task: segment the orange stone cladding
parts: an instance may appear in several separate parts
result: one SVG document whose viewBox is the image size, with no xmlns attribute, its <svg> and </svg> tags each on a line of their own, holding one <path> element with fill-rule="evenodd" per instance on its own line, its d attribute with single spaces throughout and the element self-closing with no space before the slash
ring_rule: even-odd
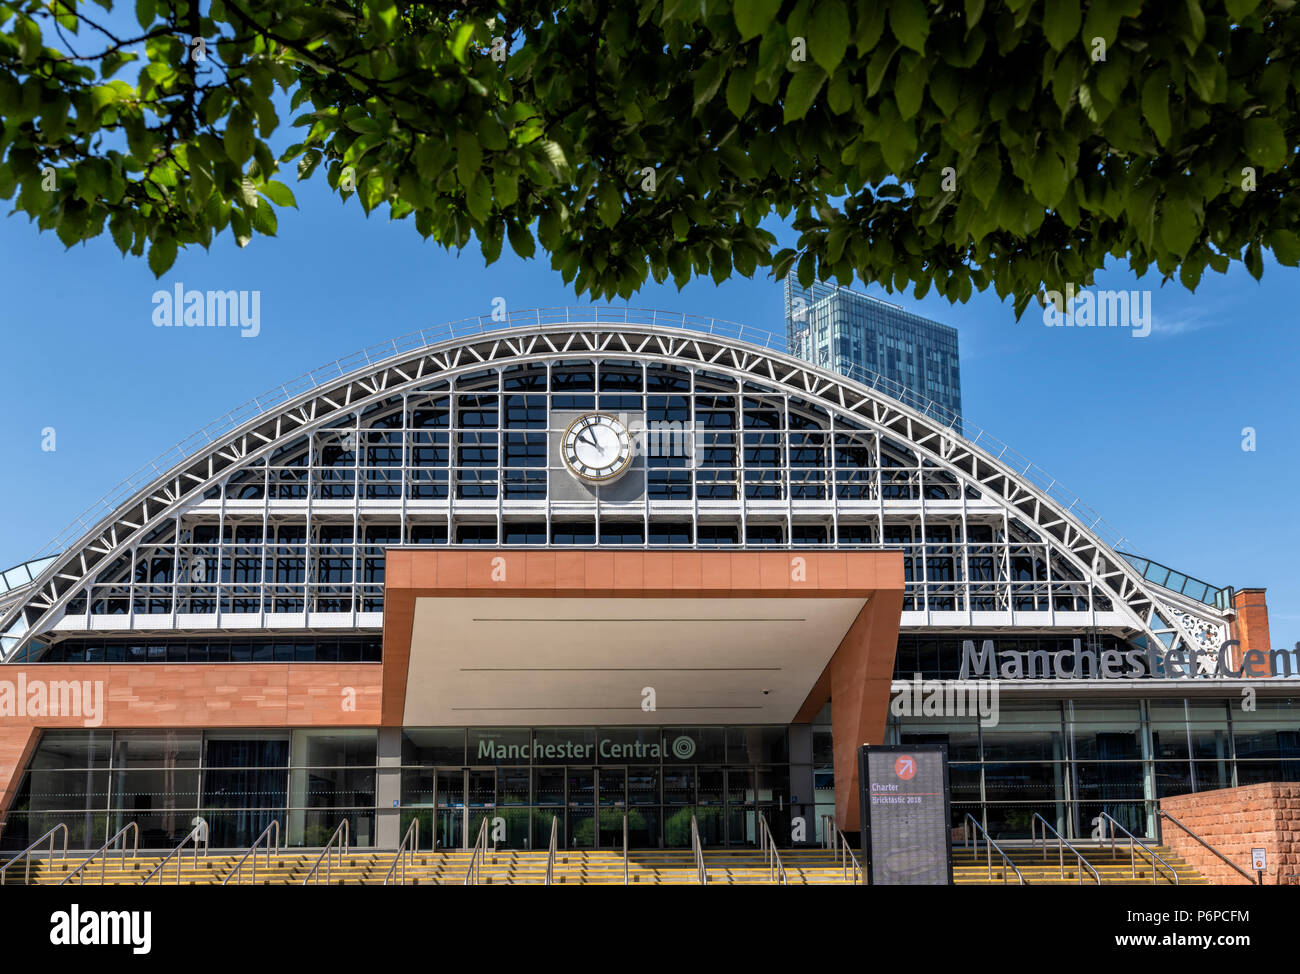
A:
<svg viewBox="0 0 1300 974">
<path fill-rule="evenodd" d="M 383 724 L 402 725 L 416 601 L 419 597 L 720 598 L 862 598 L 866 602 L 796 716 L 795 722 L 809 722 L 833 695 L 832 728 L 837 821 L 846 832 L 858 830 L 858 745 L 883 742 L 904 592 L 904 566 L 901 552 L 788 550 L 768 552 L 684 551 L 609 551 L 393 549 L 387 555 L 385 576 Z"/>
<path fill-rule="evenodd" d="M 156 728 L 259 728 L 376 726 L 380 723 L 381 663 L 268 663 L 156 664 L 41 664 L 0 666 L 0 680 L 16 685 L 20 674 L 47 685 L 65 681 L 103 681 L 103 710 L 95 729 Z M 0 815 L 9 808 L 20 778 L 43 729 L 87 727 L 83 716 L 5 716 L 0 719 Z"/>
<path fill-rule="evenodd" d="M 1160 799 L 1160 807 L 1181 822 L 1234 863 L 1253 876 L 1251 853 L 1254 848 L 1266 849 L 1267 863 L 1264 879 L 1266 885 L 1300 885 L 1300 783 L 1263 783 Z M 1172 850 L 1213 883 L 1247 885 L 1246 879 L 1204 848 L 1180 828 L 1166 820 L 1162 824 L 1163 840 Z"/>
</svg>

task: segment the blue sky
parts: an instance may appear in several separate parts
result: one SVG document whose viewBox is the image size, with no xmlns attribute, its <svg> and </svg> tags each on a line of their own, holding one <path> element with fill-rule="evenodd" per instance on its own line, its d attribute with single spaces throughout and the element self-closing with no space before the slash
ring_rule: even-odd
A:
<svg viewBox="0 0 1300 974">
<path fill-rule="evenodd" d="M 107 235 L 70 251 L 19 216 L 0 221 L 4 408 L 0 444 L 6 461 L 0 483 L 0 568 L 31 557 L 100 496 L 167 448 L 234 407 L 297 375 L 371 344 L 423 327 L 491 311 L 493 298 L 503 297 L 511 310 L 583 304 L 543 257 L 524 262 L 506 248 L 501 260 L 487 268 L 475 245 L 459 255 L 422 241 L 410 221 L 396 223 L 337 201 L 318 183 L 294 186 L 301 209 L 280 212 L 278 239 L 259 237 L 242 252 L 226 234 L 207 251 L 184 252 L 160 282 L 141 260 L 120 257 Z M 1300 520 L 1293 508 L 1300 471 L 1300 353 L 1296 307 L 1300 270 L 1269 264 L 1260 283 L 1238 268 L 1223 276 L 1208 271 L 1195 295 L 1150 273 L 1140 282 L 1122 265 L 1099 278 L 1096 287 L 1152 290 L 1153 334 L 1137 339 L 1125 329 L 1045 328 L 1035 305 L 1020 322 L 990 290 L 962 305 L 864 289 L 959 329 L 965 415 L 1049 472 L 1104 516 L 1138 552 L 1214 584 L 1268 587 L 1274 647 L 1300 641 Z M 765 276 L 642 289 L 629 305 L 715 316 L 777 331 L 783 327 L 781 286 Z M 261 290 L 261 335 L 247 340 L 231 329 L 165 329 L 152 326 L 152 293 L 180 281 L 188 288 Z M 57 450 L 42 452 L 42 428 L 55 428 Z M 1256 430 L 1256 451 L 1242 451 L 1242 428 Z M 774 226 L 785 244 L 794 235 Z"/>
</svg>

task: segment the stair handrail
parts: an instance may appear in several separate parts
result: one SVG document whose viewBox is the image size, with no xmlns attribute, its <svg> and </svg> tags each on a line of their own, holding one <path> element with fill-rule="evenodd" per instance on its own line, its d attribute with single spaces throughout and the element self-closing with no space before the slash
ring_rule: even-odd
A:
<svg viewBox="0 0 1300 974">
<path fill-rule="evenodd" d="M 628 813 L 624 812 L 622 817 L 623 831 L 623 853 L 624 875 L 624 885 L 629 885 L 629 822 Z"/>
<path fill-rule="evenodd" d="M 558 816 L 553 815 L 548 850 L 548 855 L 546 868 L 544 885 L 552 885 L 554 876 L 554 868 L 558 847 Z"/>
<path fill-rule="evenodd" d="M 1027 881 L 1014 862 L 1004 850 L 994 842 L 982 825 L 971 813 L 967 813 L 963 822 L 963 843 L 973 845 L 973 855 L 977 857 L 978 853 L 979 836 L 983 835 L 986 846 L 986 857 L 988 869 L 988 878 L 992 879 L 992 852 L 996 851 L 1001 857 L 1005 865 L 1015 872 L 1021 885 L 1028 885 Z M 1007 874 L 1005 868 L 1003 874 L 1004 886 L 1007 881 Z M 971 830 L 970 826 L 974 826 L 975 832 Z M 974 842 L 970 842 L 973 836 Z"/>
<path fill-rule="evenodd" d="M 489 833 L 488 832 L 489 819 L 485 813 L 475 841 L 471 857 L 463 885 L 478 885 L 481 877 L 482 861 L 486 854 Z"/>
<path fill-rule="evenodd" d="M 1058 850 L 1060 866 L 1060 878 L 1064 879 L 1064 849 L 1069 848 L 1071 852 L 1075 854 L 1079 865 L 1079 885 L 1083 885 L 1083 869 L 1086 868 L 1093 876 L 1098 886 L 1102 885 L 1099 873 L 1086 861 L 1081 852 L 1072 845 L 1039 813 L 1035 812 L 1031 820 L 1031 842 L 1038 839 L 1037 825 L 1040 821 L 1043 827 L 1042 837 L 1044 860 L 1047 860 L 1047 832 L 1050 831 L 1058 840 Z"/>
<path fill-rule="evenodd" d="M 121 829 L 110 838 L 96 851 L 80 864 L 61 881 L 59 886 L 68 884 L 74 876 L 79 876 L 78 885 L 84 885 L 84 870 L 96 858 L 104 853 L 104 857 L 101 863 L 101 872 L 100 885 L 105 885 L 106 867 L 109 857 L 106 851 L 128 832 L 134 832 L 134 843 L 132 851 L 132 859 L 138 858 L 139 830 L 137 823 L 132 821 Z M 123 839 L 121 850 L 121 862 L 124 870 L 126 859 L 126 843 Z"/>
<path fill-rule="evenodd" d="M 199 845 L 202 841 L 204 857 L 208 856 L 210 830 L 206 820 L 199 817 L 190 831 L 176 847 L 172 849 L 142 881 L 139 885 L 148 885 L 154 875 L 159 875 L 159 885 L 162 885 L 162 871 L 167 862 L 175 856 L 177 871 L 177 886 L 181 882 L 181 853 L 188 844 L 193 840 L 193 865 L 197 868 L 199 856 Z"/>
<path fill-rule="evenodd" d="M 831 844 L 829 848 L 833 853 L 839 851 L 841 864 L 846 881 L 851 879 L 852 885 L 861 885 L 863 876 L 863 871 L 850 843 L 832 816 L 828 815 L 823 817 L 826 825 L 823 831 L 824 837 L 829 829 Z"/>
<path fill-rule="evenodd" d="M 690 829 L 692 848 L 695 860 L 699 885 L 707 885 L 707 872 L 705 867 L 696 816 L 692 814 L 690 821 Z"/>
<path fill-rule="evenodd" d="M 1157 807 L 1157 820 L 1162 817 L 1167 819 L 1180 828 L 1205 848 L 1226 864 L 1248 879 L 1251 885 L 1261 884 L 1261 877 L 1253 876 L 1233 862 L 1176 818 L 1161 808 Z"/>
<path fill-rule="evenodd" d="M 1099 817 L 1102 822 L 1110 824 L 1110 833 L 1112 857 L 1115 855 L 1116 829 L 1129 838 L 1130 854 L 1131 878 L 1136 878 L 1136 849 L 1140 848 L 1152 858 L 1152 879 L 1153 885 L 1158 883 L 1158 863 L 1164 866 L 1173 875 L 1173 885 L 1179 885 L 1179 879 L 1177 870 L 1151 848 L 1108 813 L 1102 811 Z"/>
<path fill-rule="evenodd" d="M 401 868 L 401 874 L 400 885 L 406 885 L 407 864 L 414 865 L 415 854 L 418 850 L 419 834 L 419 815 L 413 817 L 405 832 L 397 850 L 394 860 L 382 884 L 388 886 L 400 864 Z"/>
<path fill-rule="evenodd" d="M 773 880 L 779 879 L 780 885 L 788 885 L 788 879 L 785 868 L 782 863 L 775 841 L 764 815 L 760 813 L 758 817 L 759 825 L 760 851 L 764 854 L 765 864 L 768 868 L 769 878 Z"/>
<path fill-rule="evenodd" d="M 314 881 L 319 884 L 319 875 L 320 867 L 324 862 L 326 875 L 325 884 L 329 885 L 332 878 L 332 861 L 329 857 L 332 850 L 335 852 L 339 867 L 342 868 L 344 858 L 348 852 L 350 844 L 350 826 L 347 818 L 343 818 L 332 834 L 322 851 L 320 855 L 302 881 L 301 885 L 305 886 Z"/>
<path fill-rule="evenodd" d="M 31 853 L 48 839 L 50 846 L 50 861 L 53 862 L 55 853 L 54 834 L 62 830 L 64 840 L 63 844 L 62 859 L 66 864 L 69 835 L 69 831 L 66 823 L 58 823 L 41 836 L 26 848 L 0 867 L 0 885 L 4 885 L 6 871 L 20 859 L 26 859 L 25 877 L 24 884 L 30 884 Z"/>
<path fill-rule="evenodd" d="M 281 847 L 280 842 L 280 827 L 278 819 L 272 819 L 241 857 L 234 867 L 223 880 L 222 886 L 228 885 L 233 877 L 237 876 L 236 885 L 242 885 L 242 870 L 246 861 L 252 856 L 251 881 L 255 886 L 257 862 L 256 851 L 264 843 L 266 869 L 270 868 L 273 847 L 277 855 Z M 269 837 L 274 832 L 274 847 Z"/>
</svg>

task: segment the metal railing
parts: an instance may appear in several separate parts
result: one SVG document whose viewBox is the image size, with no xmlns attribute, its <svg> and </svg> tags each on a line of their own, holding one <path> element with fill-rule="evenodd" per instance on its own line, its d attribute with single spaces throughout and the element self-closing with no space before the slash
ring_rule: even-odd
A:
<svg viewBox="0 0 1300 974">
<path fill-rule="evenodd" d="M 314 865 L 304 878 L 301 885 L 305 886 L 314 881 L 319 883 L 319 874 L 322 863 L 324 863 L 326 876 L 325 881 L 326 885 L 330 884 L 332 877 L 332 865 L 333 861 L 330 857 L 331 850 L 335 852 L 339 868 L 343 867 L 343 861 L 348 852 L 350 839 L 350 828 L 348 820 L 344 817 L 334 831 Z"/>
<path fill-rule="evenodd" d="M 1042 824 L 1043 829 L 1041 836 L 1043 847 L 1043 859 L 1047 860 L 1047 833 L 1049 832 L 1058 839 L 1058 851 L 1060 867 L 1060 878 L 1065 879 L 1064 864 L 1064 851 L 1067 847 L 1076 857 L 1079 868 L 1078 873 L 1079 884 L 1083 886 L 1083 872 L 1086 868 L 1092 875 L 1098 886 L 1102 885 L 1099 873 L 1086 861 L 1081 852 L 1073 846 L 1052 826 L 1042 817 L 1041 813 L 1035 813 L 1031 819 L 1031 841 L 1035 842 L 1039 839 L 1038 823 Z"/>
<path fill-rule="evenodd" d="M 707 885 L 707 872 L 705 867 L 696 816 L 692 814 L 690 822 L 690 829 L 692 849 L 694 856 L 699 885 Z"/>
<path fill-rule="evenodd" d="M 182 860 L 181 853 L 188 844 L 193 840 L 193 866 L 197 868 L 199 856 L 199 846 L 201 841 L 204 856 L 208 856 L 210 831 L 206 820 L 199 818 L 194 826 L 184 839 L 141 881 L 140 885 L 147 885 L 155 875 L 159 876 L 159 886 L 163 881 L 163 870 L 167 863 L 174 857 L 176 861 L 177 886 L 180 884 L 182 872 Z"/>
<path fill-rule="evenodd" d="M 763 855 L 768 874 L 769 880 L 778 881 L 782 885 L 788 885 L 788 879 L 785 868 L 782 863 L 776 844 L 764 815 L 760 813 L 758 817 L 759 829 L 760 851 Z"/>
<path fill-rule="evenodd" d="M 1004 863 L 1002 878 L 1005 885 L 1008 880 L 1008 868 L 1016 874 L 1020 885 L 1028 885 L 1023 875 L 1005 851 L 993 841 L 979 821 L 972 814 L 967 813 L 963 822 L 963 843 L 972 846 L 973 855 L 978 858 L 979 848 L 979 838 L 982 834 L 985 841 L 988 877 L 991 881 L 993 876 L 992 853 L 996 851 Z M 973 832 L 971 826 L 975 827 Z"/>
<path fill-rule="evenodd" d="M 68 827 L 63 823 L 59 823 L 46 832 L 25 849 L 20 852 L 0 868 L 0 886 L 5 884 L 7 870 L 21 859 L 25 859 L 25 867 L 24 884 L 28 884 L 30 880 L 31 853 L 48 839 L 50 847 L 49 860 L 53 863 L 55 852 L 54 835 L 61 830 L 63 834 L 63 842 L 62 859 L 66 864 L 69 836 Z"/>
<path fill-rule="evenodd" d="M 1254 876 L 1233 862 L 1176 818 L 1162 809 L 1157 808 L 1157 823 L 1162 819 L 1167 819 L 1185 832 L 1202 846 L 1226 864 L 1248 880 L 1251 885 L 1262 885 L 1262 876 Z"/>
<path fill-rule="evenodd" d="M 235 885 L 242 885 L 242 872 L 245 862 L 252 856 L 251 873 L 251 883 L 256 884 L 257 850 L 265 842 L 265 859 L 266 869 L 270 867 L 273 846 L 269 837 L 274 832 L 274 850 L 278 854 L 280 847 L 280 827 L 278 819 L 273 819 L 246 851 L 231 871 L 222 882 L 223 886 L 229 884 L 232 878 L 238 877 Z"/>
<path fill-rule="evenodd" d="M 624 875 L 624 884 L 629 886 L 629 818 L 627 812 L 622 815 L 623 835 L 623 853 Z"/>
<path fill-rule="evenodd" d="M 78 877 L 78 885 L 84 885 L 84 870 L 98 857 L 102 854 L 101 866 L 100 885 L 105 885 L 106 868 L 109 858 L 108 851 L 121 837 L 122 841 L 121 852 L 121 860 L 123 871 L 125 867 L 127 847 L 124 836 L 129 832 L 134 832 L 134 841 L 131 855 L 132 859 L 138 858 L 139 832 L 138 825 L 134 821 L 129 823 L 107 840 L 103 845 L 65 877 L 59 884 L 60 886 L 70 883 L 74 876 Z"/>
<path fill-rule="evenodd" d="M 833 815 L 823 813 L 823 846 L 834 854 L 838 852 L 845 880 L 859 886 L 864 880 L 864 872 L 847 838 L 839 828 Z"/>
<path fill-rule="evenodd" d="M 558 844 L 558 817 L 553 815 L 548 850 L 548 856 L 546 868 L 544 885 L 553 885 L 554 873 L 554 867 L 557 854 Z"/>
<path fill-rule="evenodd" d="M 400 865 L 400 885 L 406 885 L 407 865 L 414 866 L 415 855 L 418 850 L 419 834 L 419 819 L 417 815 L 411 820 L 399 846 L 393 862 L 385 877 L 383 885 L 389 885 Z"/>
<path fill-rule="evenodd" d="M 1112 857 L 1115 853 L 1117 830 L 1129 839 L 1131 878 L 1136 878 L 1136 849 L 1141 848 L 1152 860 L 1152 883 L 1157 884 L 1159 869 L 1157 863 L 1169 871 L 1174 885 L 1179 885 L 1179 876 L 1176 869 L 1108 813 L 1102 811 L 1099 818 L 1103 824 L 1109 823 Z"/>
<path fill-rule="evenodd" d="M 478 885 L 481 877 L 483 859 L 486 855 L 489 832 L 489 819 L 485 814 L 475 841 L 469 865 L 464 881 L 464 885 Z"/>
</svg>

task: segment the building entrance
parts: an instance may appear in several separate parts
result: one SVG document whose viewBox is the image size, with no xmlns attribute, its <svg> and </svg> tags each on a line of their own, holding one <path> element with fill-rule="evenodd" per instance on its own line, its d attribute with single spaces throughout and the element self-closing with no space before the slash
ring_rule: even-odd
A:
<svg viewBox="0 0 1300 974">
<path fill-rule="evenodd" d="M 764 814 L 774 831 L 790 818 L 790 808 L 779 794 L 768 801 L 756 801 L 753 768 L 640 765 L 612 766 L 563 765 L 525 767 L 444 767 L 433 769 L 432 818 L 438 849 L 464 849 L 472 845 L 485 818 L 488 822 L 490 840 L 497 848 L 544 849 L 549 843 L 552 819 L 556 821 L 559 847 L 571 849 L 622 849 L 626 815 L 628 844 L 633 848 L 689 848 L 691 815 L 695 815 L 705 846 L 753 846 L 756 840 L 758 814 Z M 404 807 L 421 814 L 420 803 L 405 802 Z"/>
</svg>

